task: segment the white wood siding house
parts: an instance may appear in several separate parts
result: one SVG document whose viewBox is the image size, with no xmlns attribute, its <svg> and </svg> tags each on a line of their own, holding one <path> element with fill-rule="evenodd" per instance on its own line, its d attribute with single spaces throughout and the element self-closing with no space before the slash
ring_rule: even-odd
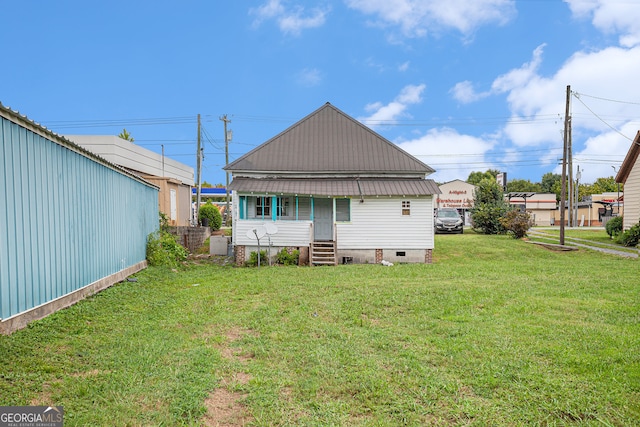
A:
<svg viewBox="0 0 640 427">
<path fill-rule="evenodd" d="M 640 153 L 640 132 L 639 130 L 616 176 L 616 182 L 624 184 L 624 200 L 623 223 L 623 229 L 627 230 L 640 221 L 640 165 L 637 160 Z"/>
<path fill-rule="evenodd" d="M 284 131 L 233 162 L 224 168 L 234 176 L 229 188 L 233 191 L 233 238 L 237 264 L 243 264 L 257 248 L 258 243 L 254 231 L 261 235 L 268 231 L 278 231 L 261 237 L 260 244 L 263 249 L 270 241 L 274 252 L 283 248 L 300 249 L 302 260 L 308 258 L 311 264 L 334 264 L 340 262 L 414 262 L 431 263 L 434 245 L 433 214 L 434 196 L 440 193 L 436 183 L 424 178 L 434 170 L 328 103 Z"/>
</svg>

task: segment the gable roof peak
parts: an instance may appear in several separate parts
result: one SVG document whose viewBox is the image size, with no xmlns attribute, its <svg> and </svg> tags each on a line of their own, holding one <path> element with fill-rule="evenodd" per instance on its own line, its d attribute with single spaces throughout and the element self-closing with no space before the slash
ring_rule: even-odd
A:
<svg viewBox="0 0 640 427">
<path fill-rule="evenodd" d="M 340 110 L 327 101 L 319 108 L 280 133 L 228 165 L 224 170 L 237 171 L 266 172 L 275 171 L 279 172 L 336 173 L 370 173 L 383 174 L 394 173 L 429 174 L 434 170 L 360 122 Z"/>
</svg>

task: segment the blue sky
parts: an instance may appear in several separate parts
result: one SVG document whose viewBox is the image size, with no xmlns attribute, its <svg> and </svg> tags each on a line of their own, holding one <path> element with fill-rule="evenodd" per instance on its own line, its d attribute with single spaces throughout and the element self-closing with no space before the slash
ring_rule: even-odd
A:
<svg viewBox="0 0 640 427">
<path fill-rule="evenodd" d="M 183 1 L 106 1 L 4 2 L 1 15 L 3 37 L 0 102 L 59 134 L 118 134 L 125 127 L 140 145 L 165 155 L 195 167 L 197 113 L 202 115 L 204 151 L 203 181 L 224 183 L 224 138 L 221 116 L 227 114 L 233 134 L 229 149 L 231 161 L 272 137 L 329 101 L 437 170 L 429 177 L 441 182 L 467 178 L 470 172 L 498 168 L 510 177 L 538 181 L 545 172 L 560 172 L 566 87 L 571 84 L 574 164 L 582 169 L 582 183 L 615 174 L 640 126 L 640 25 L 640 4 L 635 0 L 335 0 Z"/>
</svg>

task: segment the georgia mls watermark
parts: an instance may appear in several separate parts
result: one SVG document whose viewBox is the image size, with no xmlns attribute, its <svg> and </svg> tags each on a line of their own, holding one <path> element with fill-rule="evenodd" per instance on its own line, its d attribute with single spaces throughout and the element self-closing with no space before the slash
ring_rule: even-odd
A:
<svg viewBox="0 0 640 427">
<path fill-rule="evenodd" d="M 0 427 L 63 427 L 63 416 L 64 412 L 62 406 L 0 406 Z"/>
</svg>

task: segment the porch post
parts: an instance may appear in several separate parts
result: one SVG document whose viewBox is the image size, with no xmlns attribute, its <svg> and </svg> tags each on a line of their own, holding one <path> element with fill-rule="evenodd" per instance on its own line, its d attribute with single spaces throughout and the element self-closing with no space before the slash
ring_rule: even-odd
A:
<svg viewBox="0 0 640 427">
<path fill-rule="evenodd" d="M 277 196 L 272 196 L 271 201 L 271 208 L 272 206 L 271 213 L 271 219 L 274 221 L 278 220 L 277 219 Z"/>
</svg>

